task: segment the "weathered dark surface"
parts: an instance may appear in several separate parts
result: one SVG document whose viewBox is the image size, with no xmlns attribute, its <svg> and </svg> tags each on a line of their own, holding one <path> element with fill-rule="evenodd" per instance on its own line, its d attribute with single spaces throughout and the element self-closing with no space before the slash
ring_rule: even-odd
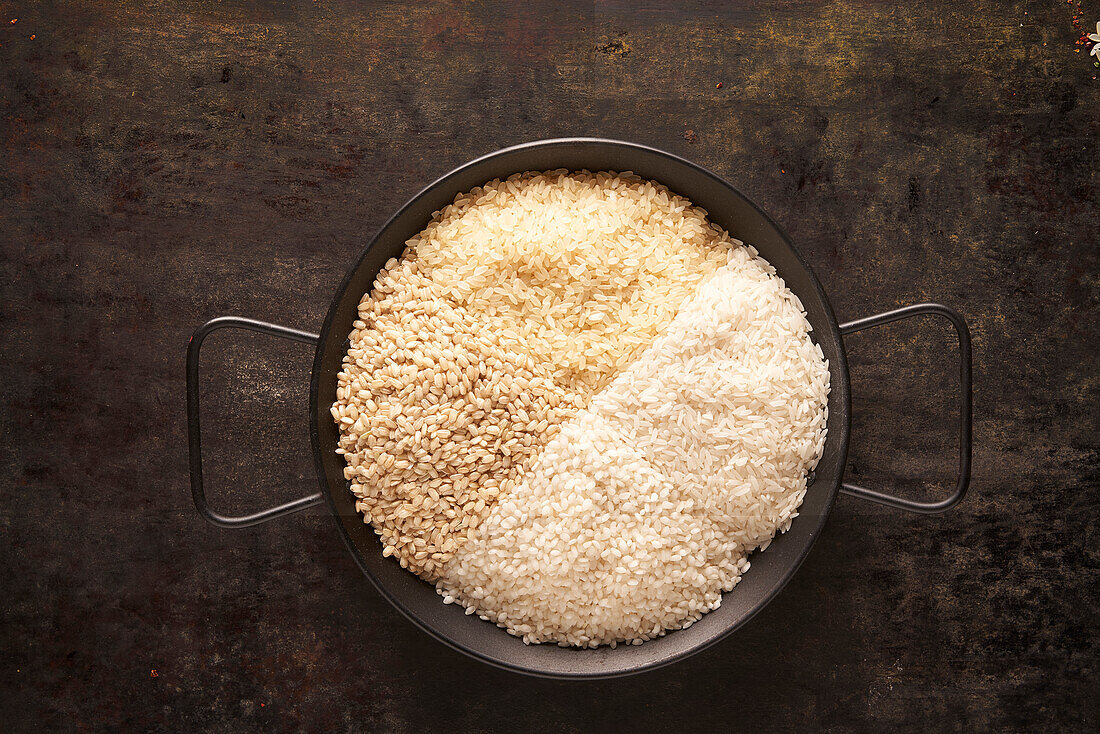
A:
<svg viewBox="0 0 1100 734">
<path fill-rule="evenodd" d="M 360 4 L 323 1 L 168 4 L 153 12 L 128 3 L 0 3 L 0 233 L 3 475 L 0 482 L 0 729 L 293 729 L 542 731 L 782 728 L 854 730 L 1091 729 L 1098 728 L 1098 370 L 1097 83 L 1085 53 L 1073 53 L 1072 7 L 1063 2 L 967 3 L 685 3 L 663 10 L 660 3 Z M 732 179 L 788 229 L 827 288 L 842 320 L 932 298 L 967 313 L 975 343 L 975 472 L 968 501 L 944 517 L 917 517 L 842 498 L 806 565 L 775 603 L 731 639 L 683 664 L 628 680 L 567 684 L 519 678 L 466 659 L 424 636 L 379 599 L 345 552 L 329 519 L 318 512 L 235 533 L 206 526 L 192 510 L 187 485 L 182 354 L 191 329 L 213 315 L 235 313 L 316 330 L 341 274 L 374 229 L 415 190 L 454 165 L 507 144 L 574 133 L 625 138 L 678 152 Z M 226 510 L 258 506 L 314 489 L 305 410 L 310 352 L 303 346 L 218 335 L 209 340 L 206 403 L 210 495 Z M 868 486 L 902 486 L 931 497 L 954 471 L 954 345 L 946 326 L 932 322 L 881 329 L 849 340 L 856 410 L 849 477 Z"/>
</svg>

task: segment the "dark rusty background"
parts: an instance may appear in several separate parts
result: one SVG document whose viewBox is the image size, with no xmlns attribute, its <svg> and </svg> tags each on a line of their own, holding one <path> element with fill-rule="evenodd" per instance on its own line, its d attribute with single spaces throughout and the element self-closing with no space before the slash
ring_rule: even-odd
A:
<svg viewBox="0 0 1100 734">
<path fill-rule="evenodd" d="M 379 3 L 268 3 L 0 2 L 0 324 L 3 474 L 0 487 L 0 730 L 139 730 L 340 729 L 390 732 L 781 729 L 1094 730 L 1098 727 L 1098 369 L 1098 85 L 1087 52 L 1074 53 L 1073 4 L 1049 2 L 653 2 Z M 331 520 L 317 511 L 236 533 L 206 526 L 191 508 L 186 467 L 183 360 L 188 334 L 207 318 L 231 312 L 316 331 L 337 283 L 367 237 L 418 188 L 457 164 L 508 144 L 566 134 L 634 139 L 683 155 L 731 179 L 787 228 L 822 280 L 842 320 L 925 300 L 942 300 L 968 315 L 975 347 L 975 471 L 970 497 L 944 517 L 918 517 L 843 497 L 803 570 L 767 610 L 730 639 L 685 663 L 634 678 L 589 684 L 525 679 L 472 662 L 421 634 L 378 597 L 343 548 Z M 222 332 L 209 340 L 204 387 L 209 491 L 219 509 L 241 511 L 316 490 L 307 436 L 308 348 Z M 947 325 L 927 319 L 850 338 L 855 413 L 849 478 L 930 498 L 954 480 L 955 345 Z"/>
</svg>

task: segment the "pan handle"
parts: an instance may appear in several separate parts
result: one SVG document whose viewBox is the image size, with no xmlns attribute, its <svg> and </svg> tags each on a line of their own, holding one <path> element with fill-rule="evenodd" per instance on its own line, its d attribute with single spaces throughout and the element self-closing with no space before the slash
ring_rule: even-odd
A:
<svg viewBox="0 0 1100 734">
<path fill-rule="evenodd" d="M 840 333 L 844 335 L 918 315 L 939 315 L 950 321 L 957 332 L 959 344 L 960 370 L 959 479 L 953 494 L 940 502 L 925 503 L 910 500 L 849 484 L 842 484 L 841 492 L 885 505 L 918 513 L 929 514 L 941 513 L 953 507 L 963 499 L 970 483 L 972 447 L 972 404 L 971 343 L 969 330 L 965 321 L 960 314 L 945 305 L 934 303 L 924 303 L 910 306 L 839 325 Z"/>
<path fill-rule="evenodd" d="M 209 334 L 221 328 L 234 328 L 253 331 L 309 344 L 317 344 L 319 335 L 254 320 L 236 317 L 219 317 L 205 323 L 196 330 L 189 341 L 186 367 L 188 431 L 191 487 L 194 504 L 201 515 L 214 525 L 231 528 L 240 528 L 254 525 L 307 508 L 322 501 L 322 495 L 318 493 L 248 515 L 238 516 L 227 516 L 219 514 L 208 506 L 203 486 L 199 398 L 199 356 L 202 343 Z"/>
</svg>

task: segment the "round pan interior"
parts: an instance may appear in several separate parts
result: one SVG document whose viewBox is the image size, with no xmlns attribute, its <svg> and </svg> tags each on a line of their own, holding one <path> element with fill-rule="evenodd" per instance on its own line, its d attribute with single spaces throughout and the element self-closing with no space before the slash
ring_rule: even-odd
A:
<svg viewBox="0 0 1100 734">
<path fill-rule="evenodd" d="M 703 168 L 663 151 L 620 141 L 574 138 L 532 142 L 498 151 L 461 166 L 424 189 L 393 216 L 372 239 L 339 288 L 324 323 L 313 366 L 310 407 L 312 441 L 321 486 L 351 553 L 378 591 L 413 622 L 444 643 L 487 663 L 527 674 L 559 678 L 599 678 L 633 674 L 679 660 L 720 640 L 758 612 L 788 581 L 808 553 L 836 497 L 846 456 L 850 417 L 848 371 L 837 322 L 820 284 L 779 226 L 735 188 Z M 817 340 L 830 364 L 831 384 L 827 441 L 815 478 L 791 530 L 775 539 L 767 550 L 750 556 L 751 568 L 732 592 L 725 595 L 721 607 L 688 628 L 639 645 L 579 650 L 551 645 L 529 645 L 454 605 L 444 605 L 432 586 L 401 568 L 394 558 L 382 558 L 379 537 L 355 510 L 353 497 L 343 476 L 344 459 L 335 453 L 339 435 L 328 411 L 335 399 L 336 379 L 361 296 L 371 289 L 377 273 L 390 258 L 402 255 L 405 241 L 425 227 L 433 213 L 452 202 L 456 195 L 489 181 L 523 171 L 560 169 L 629 171 L 661 183 L 707 210 L 712 220 L 729 231 L 732 236 L 756 247 L 803 303 Z"/>
</svg>

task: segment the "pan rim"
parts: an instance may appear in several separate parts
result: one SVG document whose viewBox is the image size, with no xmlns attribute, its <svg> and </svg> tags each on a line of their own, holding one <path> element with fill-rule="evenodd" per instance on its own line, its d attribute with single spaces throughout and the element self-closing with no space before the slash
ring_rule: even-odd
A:
<svg viewBox="0 0 1100 734">
<path fill-rule="evenodd" d="M 850 380 L 844 344 L 839 331 L 839 324 L 827 295 L 818 278 L 783 228 L 751 199 L 723 178 L 694 162 L 660 149 L 632 142 L 596 137 L 568 137 L 536 140 L 499 149 L 471 160 L 447 172 L 424 187 L 393 213 L 373 235 L 344 275 L 331 301 L 318 339 L 311 375 L 309 406 L 310 431 L 315 467 L 325 501 L 345 544 L 362 572 L 381 596 L 417 627 L 452 649 L 500 669 L 546 679 L 596 680 L 623 677 L 654 670 L 684 660 L 722 641 L 768 606 L 799 570 L 815 544 L 836 500 L 847 456 L 850 434 Z M 838 472 L 835 483 L 829 488 L 821 512 L 804 548 L 748 613 L 724 629 L 692 646 L 650 662 L 611 671 L 550 671 L 500 659 L 456 640 L 427 623 L 388 590 L 365 564 L 355 543 L 342 522 L 323 461 L 318 420 L 328 420 L 328 410 L 320 411 L 317 404 L 323 359 L 330 341 L 337 310 L 346 297 L 348 288 L 370 252 L 388 229 L 401 219 L 405 212 L 427 196 L 467 171 L 495 158 L 522 151 L 576 145 L 610 146 L 661 158 L 673 164 L 691 169 L 735 193 L 775 231 L 807 275 L 824 309 L 828 328 L 838 347 L 836 357 L 830 364 L 830 375 L 834 388 L 842 386 L 843 415 L 829 415 L 829 430 L 838 430 Z M 341 347 L 347 338 L 338 336 Z"/>
</svg>

